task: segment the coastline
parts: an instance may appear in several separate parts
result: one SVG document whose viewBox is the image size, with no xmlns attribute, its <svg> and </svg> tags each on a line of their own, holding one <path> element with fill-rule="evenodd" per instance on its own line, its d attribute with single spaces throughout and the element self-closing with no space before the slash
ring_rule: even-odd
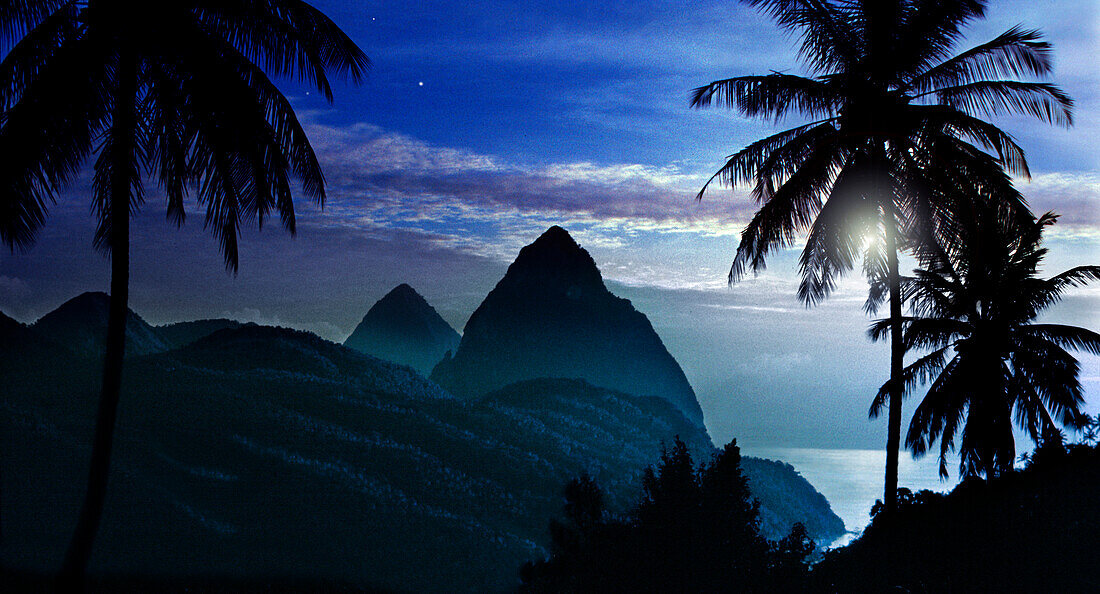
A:
<svg viewBox="0 0 1100 594">
<path fill-rule="evenodd" d="M 745 447 L 744 455 L 782 461 L 790 464 L 820 492 L 825 496 L 834 512 L 844 521 L 847 533 L 822 548 L 834 548 L 845 545 L 857 536 L 870 522 L 870 511 L 875 501 L 882 498 L 883 471 L 885 464 L 885 450 L 776 447 Z M 959 482 L 954 475 L 944 481 L 939 480 L 936 456 L 927 456 L 918 460 L 903 452 L 899 462 L 899 486 L 916 491 L 926 489 L 939 492 L 949 491 Z"/>
</svg>

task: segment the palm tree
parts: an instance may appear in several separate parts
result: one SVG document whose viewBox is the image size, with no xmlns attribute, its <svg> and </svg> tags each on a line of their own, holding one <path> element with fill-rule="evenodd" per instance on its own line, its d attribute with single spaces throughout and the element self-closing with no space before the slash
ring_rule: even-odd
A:
<svg viewBox="0 0 1100 594">
<path fill-rule="evenodd" d="M 29 0 L 0 5 L 0 37 L 5 55 L 0 67 L 0 149 L 6 157 L 0 165 L 0 238 L 13 249 L 31 246 L 57 193 L 73 181 L 93 154 L 92 205 L 98 221 L 94 245 L 110 255 L 111 291 L 104 370 L 86 495 L 62 571 L 64 583 L 76 587 L 87 566 L 105 495 L 124 356 L 129 264 L 129 220 L 144 205 L 144 179 L 154 179 L 166 195 L 168 219 L 178 226 L 185 220 L 185 198 L 192 189 L 205 212 L 204 225 L 219 243 L 228 270 L 238 270 L 237 239 L 243 224 L 261 225 L 274 210 L 289 233 L 296 229 L 290 180 L 297 177 L 305 194 L 323 206 L 325 181 L 311 145 L 290 104 L 267 75 L 296 77 L 332 100 L 329 73 L 359 82 L 370 66 L 367 57 L 329 18 L 301 0 L 159 0 Z"/>
<path fill-rule="evenodd" d="M 885 498 L 888 511 L 896 508 L 897 470 L 901 417 L 903 350 L 901 339 L 902 302 L 897 255 L 916 237 L 950 233 L 951 210 L 931 198 L 944 193 L 922 191 L 930 185 L 951 186 L 939 165 L 950 162 L 957 173 L 1003 187 L 998 194 L 1026 209 L 1001 167 L 1016 175 L 1029 174 L 1023 151 L 1008 135 L 981 118 L 1010 112 L 1030 115 L 1050 124 L 1071 125 L 1071 99 L 1050 83 L 1014 80 L 1026 76 L 1043 77 L 1051 72 L 1050 47 L 1039 32 L 1015 27 L 988 42 L 953 56 L 963 25 L 984 15 L 986 0 L 742 0 L 769 13 L 783 29 L 801 36 L 801 55 L 813 75 L 806 76 L 778 73 L 725 79 L 694 89 L 691 104 L 698 109 L 718 102 L 748 115 L 777 121 L 796 113 L 811 121 L 760 140 L 733 154 L 699 191 L 699 199 L 714 180 L 726 185 L 749 184 L 760 208 L 743 232 L 729 275 L 731 284 L 748 271 L 762 271 L 769 252 L 793 245 L 800 234 L 809 233 L 800 260 L 800 300 L 813 305 L 831 293 L 838 276 L 850 269 L 861 255 L 870 275 L 886 279 L 891 325 L 891 362 Z M 872 308 L 883 295 L 871 295 Z"/>
<path fill-rule="evenodd" d="M 1095 447 L 1100 439 L 1100 413 L 1092 417 L 1086 416 L 1082 418 L 1083 423 L 1083 434 L 1082 441 L 1087 445 Z"/>
<path fill-rule="evenodd" d="M 963 476 L 984 475 L 988 478 L 1012 468 L 1016 453 L 1012 427 L 1013 419 L 1037 444 L 1049 438 L 1061 443 L 1059 424 L 1076 430 L 1091 420 L 1079 410 L 1083 402 L 1078 363 L 1066 350 L 1077 349 L 1100 355 L 1100 334 L 1080 327 L 1033 322 L 1045 309 L 1058 302 L 1065 289 L 1100 279 L 1100 266 L 1079 266 L 1045 280 L 1035 276 L 1047 250 L 1040 247 L 1042 231 L 1058 218 L 1050 213 L 1029 222 L 1006 222 L 1002 207 L 985 202 L 961 210 L 959 218 L 960 248 L 953 251 L 930 245 L 917 252 L 923 266 L 903 282 L 913 315 L 903 319 L 903 343 L 906 348 L 932 349 L 903 370 L 902 380 L 908 392 L 923 382 L 930 386 L 916 409 L 906 437 L 906 446 L 921 456 L 940 440 L 940 475 L 947 477 L 946 455 L 955 449 L 955 436 L 961 432 L 959 473 Z M 890 321 L 881 319 L 869 330 L 873 338 L 881 340 L 890 330 Z M 873 406 L 884 407 L 889 389 L 883 385 Z"/>
</svg>

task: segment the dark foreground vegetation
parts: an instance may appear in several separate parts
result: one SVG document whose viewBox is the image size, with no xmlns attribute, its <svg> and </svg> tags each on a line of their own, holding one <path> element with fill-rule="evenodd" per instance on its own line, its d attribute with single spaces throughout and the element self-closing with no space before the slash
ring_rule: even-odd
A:
<svg viewBox="0 0 1100 594">
<path fill-rule="evenodd" d="M 90 575 L 83 590 L 86 594 L 115 593 L 138 594 L 181 594 L 185 593 L 232 594 L 287 594 L 295 592 L 307 592 L 323 594 L 380 594 L 398 591 L 369 588 L 343 582 L 295 579 L 246 580 L 228 577 L 148 577 L 120 574 L 105 575 Z M 51 594 L 57 591 L 57 576 L 28 572 L 2 571 L 0 577 L 5 592 L 36 593 Z"/>
<path fill-rule="evenodd" d="M 948 494 L 898 489 L 899 510 L 889 515 L 880 501 L 871 524 L 851 545 L 828 552 L 811 566 L 815 545 L 799 524 L 781 541 L 768 541 L 759 535 L 757 505 L 746 490 L 737 446 L 732 442 L 709 463 L 695 468 L 687 449 L 679 442 L 645 473 L 643 497 L 630 514 L 615 517 L 604 510 L 599 487 L 587 476 L 572 480 L 565 488 L 564 519 L 550 522 L 554 548 L 550 559 L 526 564 L 521 570 L 522 592 L 1022 592 L 1100 592 L 1100 577 L 1094 567 L 1100 548 L 1100 447 L 1057 443 L 1040 449 L 1022 470 L 1008 471 L 987 481 L 973 476 Z"/>
<path fill-rule="evenodd" d="M 863 591 L 898 592 L 1100 592 L 1100 573 L 1096 572 L 1100 540 L 1100 447 L 1055 445 L 1041 449 L 1023 470 L 1011 471 L 987 481 L 975 478 L 963 482 L 949 494 L 899 492 L 899 509 L 895 517 L 879 513 L 860 538 L 848 546 L 828 553 L 812 572 L 813 590 L 832 592 Z"/>
<path fill-rule="evenodd" d="M 781 591 L 800 588 L 808 575 L 807 558 L 816 548 L 802 524 L 795 524 L 788 536 L 776 542 L 767 541 L 759 532 L 759 503 L 753 499 L 741 469 L 741 455 L 735 440 L 715 454 L 710 461 L 696 467 L 688 447 L 677 438 L 672 448 L 663 451 L 657 468 L 649 467 L 644 473 L 642 498 L 632 512 L 620 517 L 607 512 L 601 490 L 588 475 L 573 480 L 565 487 L 564 521 L 550 521 L 554 552 L 549 559 L 526 564 L 521 571 L 524 592 L 648 592 Z"/>
<path fill-rule="evenodd" d="M 128 403 L 117 430 L 110 495 L 90 572 L 95 575 L 218 576 L 249 581 L 282 576 L 346 582 L 413 592 L 495 592 L 515 588 L 520 563 L 549 554 L 545 520 L 560 509 L 560 486 L 584 470 L 600 482 L 609 510 L 626 511 L 637 501 L 643 468 L 658 457 L 661 442 L 678 433 L 699 460 L 715 451 L 708 435 L 663 398 L 634 396 L 563 378 L 520 382 L 477 399 L 457 399 L 408 368 L 380 360 L 301 331 L 210 321 L 156 328 L 130 312 L 129 360 L 122 395 Z M 30 327 L 0 316 L 0 467 L 3 525 L 0 556 L 3 567 L 50 574 L 57 571 L 83 491 L 81 482 L 96 403 L 98 368 L 108 296 L 88 294 L 75 298 Z M 789 465 L 746 457 L 741 463 L 760 508 L 762 534 L 780 539 L 795 521 L 804 522 L 811 537 L 828 542 L 845 530 L 823 497 Z"/>
</svg>

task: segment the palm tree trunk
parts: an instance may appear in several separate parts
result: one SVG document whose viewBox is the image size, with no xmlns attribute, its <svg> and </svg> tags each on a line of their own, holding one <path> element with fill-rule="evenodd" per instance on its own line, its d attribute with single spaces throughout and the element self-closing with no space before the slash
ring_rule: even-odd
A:
<svg viewBox="0 0 1100 594">
<path fill-rule="evenodd" d="M 890 358 L 890 382 L 888 410 L 888 426 L 884 496 L 886 513 L 893 513 L 897 507 L 897 495 L 903 386 L 901 379 L 903 367 L 904 350 L 902 337 L 902 298 L 901 294 L 897 243 L 898 225 L 892 200 L 886 203 L 886 247 L 888 262 L 888 278 L 889 292 L 891 353 Z"/>
<path fill-rule="evenodd" d="M 122 51 L 119 58 L 119 87 L 112 116 L 111 137 L 111 175 L 109 200 L 111 276 L 110 302 L 101 392 L 97 413 L 87 489 L 77 524 L 64 560 L 58 587 L 63 591 L 81 591 L 102 514 L 107 488 L 114 429 L 119 401 L 125 347 L 128 304 L 130 194 L 136 122 L 135 106 L 136 96 L 136 57 L 132 52 Z"/>
</svg>

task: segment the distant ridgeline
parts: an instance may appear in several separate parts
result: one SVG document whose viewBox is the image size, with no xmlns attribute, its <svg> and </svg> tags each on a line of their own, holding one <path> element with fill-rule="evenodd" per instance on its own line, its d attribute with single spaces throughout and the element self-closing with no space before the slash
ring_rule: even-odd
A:
<svg viewBox="0 0 1100 594">
<path fill-rule="evenodd" d="M 667 390 L 638 397 L 615 385 L 596 387 L 598 379 L 524 379 L 475 397 L 468 391 L 457 398 L 410 367 L 385 361 L 304 332 L 217 319 L 153 327 L 131 312 L 128 324 L 129 348 L 108 500 L 93 565 L 95 571 L 260 577 L 272 576 L 340 579 L 400 590 L 504 590 L 517 584 L 520 563 L 547 554 L 547 519 L 560 513 L 562 486 L 584 470 L 600 482 L 614 510 L 638 499 L 641 469 L 657 460 L 661 445 L 679 434 L 702 458 L 713 450 L 689 387 L 672 380 L 684 376 L 662 345 L 649 360 L 667 360 L 676 371 L 664 370 Z M 1 555 L 6 568 L 53 571 L 59 566 L 82 496 L 99 384 L 107 295 L 81 294 L 29 327 L 0 314 L 0 429 L 3 537 Z M 824 498 L 788 465 L 749 458 L 742 463 L 763 508 L 764 534 L 777 539 L 801 520 L 819 542 L 829 542 L 845 529 Z M 661 346 L 643 316 L 604 290 L 597 276 L 577 285 L 582 303 L 593 292 L 639 326 L 640 340 Z M 469 333 L 492 330 L 471 322 L 451 365 L 485 351 Z M 432 320 L 411 291 L 399 288 L 422 320 Z M 500 311 L 524 312 L 482 305 L 478 318 L 501 320 Z M 562 324 L 579 331 L 580 317 Z M 580 349 L 595 357 L 591 341 Z M 525 332 L 534 322 L 519 320 Z"/>
</svg>

